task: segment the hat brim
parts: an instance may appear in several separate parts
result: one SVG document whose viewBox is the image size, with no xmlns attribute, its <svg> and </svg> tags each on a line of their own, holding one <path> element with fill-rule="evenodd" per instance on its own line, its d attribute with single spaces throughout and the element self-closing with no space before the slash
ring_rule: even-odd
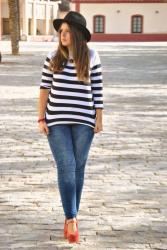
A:
<svg viewBox="0 0 167 250">
<path fill-rule="evenodd" d="M 53 25 L 56 31 L 58 32 L 59 29 L 62 23 L 67 23 L 73 25 L 83 32 L 88 43 L 89 40 L 90 42 L 91 36 L 91 35 L 88 29 L 82 25 L 74 22 L 62 19 L 56 19 L 54 20 L 53 21 Z"/>
</svg>

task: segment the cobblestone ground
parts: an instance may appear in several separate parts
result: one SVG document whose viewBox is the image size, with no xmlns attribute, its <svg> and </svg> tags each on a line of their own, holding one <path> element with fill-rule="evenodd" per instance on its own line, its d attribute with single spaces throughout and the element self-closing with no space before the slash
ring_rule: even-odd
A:
<svg viewBox="0 0 167 250">
<path fill-rule="evenodd" d="M 3 55 L 3 62 L 0 66 L 0 138 L 1 142 L 0 157 L 0 249 L 6 250 L 11 249 L 42 250 L 63 249 L 94 250 L 99 249 L 120 250 L 167 249 L 167 134 L 167 71 L 166 67 L 167 57 L 167 46 L 161 45 L 132 45 L 128 44 L 122 45 L 111 44 L 110 46 L 103 44 L 104 51 L 100 51 L 104 75 L 104 131 L 95 136 L 87 164 L 84 187 L 78 217 L 79 221 L 80 239 L 80 244 L 69 244 L 63 237 L 64 216 L 57 186 L 57 175 L 46 137 L 39 134 L 37 124 L 37 102 L 42 64 L 47 52 L 40 50 L 32 52 L 26 51 L 19 56 L 13 57 L 7 53 Z"/>
</svg>

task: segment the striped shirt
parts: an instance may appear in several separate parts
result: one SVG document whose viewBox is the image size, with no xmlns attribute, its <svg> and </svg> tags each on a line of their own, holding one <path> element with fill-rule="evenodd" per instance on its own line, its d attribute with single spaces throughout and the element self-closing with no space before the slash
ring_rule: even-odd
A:
<svg viewBox="0 0 167 250">
<path fill-rule="evenodd" d="M 42 71 L 42 76 L 41 80 L 40 89 L 50 89 L 49 93 L 48 100 L 45 113 L 45 119 L 48 127 L 57 124 L 62 124 L 77 123 L 84 124 L 90 126 L 94 128 L 95 124 L 96 108 L 100 108 L 103 109 L 103 81 L 101 63 L 100 58 L 98 52 L 93 49 L 89 49 L 90 53 L 90 67 L 89 74 L 90 82 L 85 84 L 83 81 L 78 81 L 75 65 L 74 63 L 68 61 L 62 72 L 56 73 L 49 70 L 49 65 L 51 58 L 55 55 L 56 51 L 49 52 L 45 60 Z"/>
</svg>

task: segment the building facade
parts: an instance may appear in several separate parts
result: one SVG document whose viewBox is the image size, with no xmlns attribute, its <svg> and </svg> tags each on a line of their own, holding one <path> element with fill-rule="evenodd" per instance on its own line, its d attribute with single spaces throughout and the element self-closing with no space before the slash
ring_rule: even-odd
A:
<svg viewBox="0 0 167 250">
<path fill-rule="evenodd" d="M 30 40 L 49 41 L 53 39 L 53 37 L 56 33 L 53 27 L 52 22 L 54 18 L 57 18 L 58 14 L 58 3 L 60 3 L 60 1 L 55 2 L 48 0 L 19 0 L 20 12 L 20 26 L 21 40 Z M 0 39 L 8 39 L 9 33 L 9 17 L 8 0 L 0 0 Z"/>
<path fill-rule="evenodd" d="M 70 0 L 70 9 L 77 11 L 84 15 L 87 21 L 87 26 L 92 34 L 92 38 L 91 41 L 167 41 L 167 0 L 92 0 Z M 21 40 L 44 41 L 50 41 L 54 40 L 56 33 L 52 24 L 54 18 L 63 18 L 67 12 L 63 12 L 58 11 L 58 4 L 62 2 L 60 0 L 56 2 L 51 0 L 19 0 L 20 6 L 20 26 Z M 5 39 L 9 40 L 9 19 L 8 0 L 0 0 L 0 40 Z"/>
<path fill-rule="evenodd" d="M 88 28 L 92 34 L 92 41 L 167 41 L 167 22 L 164 20 L 167 20 L 167 0 L 113 0 L 71 0 L 70 7 L 73 10 L 75 10 L 81 13 L 86 17 L 87 23 Z"/>
</svg>

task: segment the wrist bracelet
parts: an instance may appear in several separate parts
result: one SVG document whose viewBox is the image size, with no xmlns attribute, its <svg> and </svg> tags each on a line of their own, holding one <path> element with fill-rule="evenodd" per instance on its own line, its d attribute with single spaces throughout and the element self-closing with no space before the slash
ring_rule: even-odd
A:
<svg viewBox="0 0 167 250">
<path fill-rule="evenodd" d="M 42 121 L 45 121 L 45 118 L 40 118 L 42 119 L 38 119 L 38 123 Z"/>
</svg>

